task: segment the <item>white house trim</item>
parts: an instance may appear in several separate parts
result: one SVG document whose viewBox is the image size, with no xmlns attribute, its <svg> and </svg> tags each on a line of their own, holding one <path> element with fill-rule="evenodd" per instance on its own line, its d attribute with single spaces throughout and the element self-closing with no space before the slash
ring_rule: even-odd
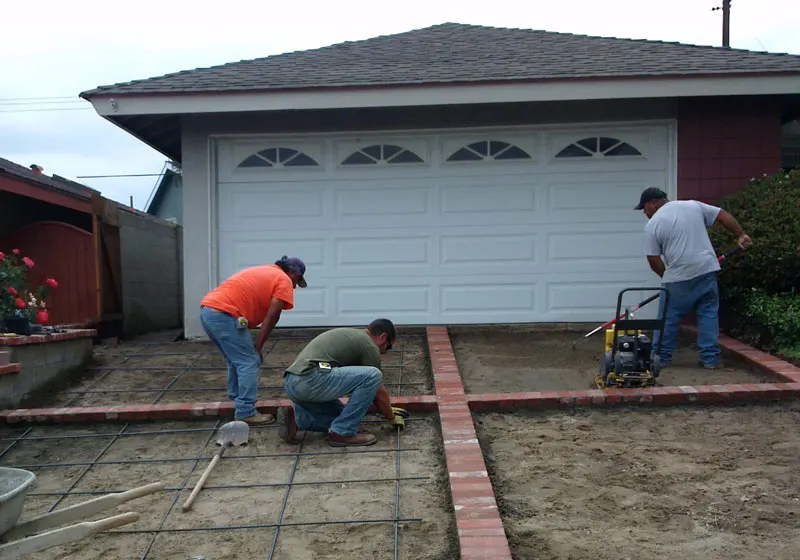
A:
<svg viewBox="0 0 800 560">
<path fill-rule="evenodd" d="M 795 94 L 800 90 L 800 74 L 775 76 L 658 78 L 593 80 L 503 84 L 485 84 L 446 86 L 437 85 L 404 87 L 332 88 L 309 91 L 300 90 L 271 92 L 131 95 L 97 94 L 90 100 L 98 114 L 108 117 L 127 115 L 247 112 L 261 111 L 438 105 L 455 104 L 533 102 L 646 98 L 659 97 L 758 95 Z"/>
</svg>

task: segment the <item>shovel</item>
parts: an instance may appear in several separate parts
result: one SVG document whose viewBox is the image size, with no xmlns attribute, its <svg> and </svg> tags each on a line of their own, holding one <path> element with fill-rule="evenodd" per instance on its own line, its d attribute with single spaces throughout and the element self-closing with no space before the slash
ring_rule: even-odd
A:
<svg viewBox="0 0 800 560">
<path fill-rule="evenodd" d="M 245 445 L 248 441 L 249 431 L 249 425 L 242 421 L 233 421 L 227 423 L 220 428 L 217 443 L 220 447 L 215 454 L 211 461 L 198 481 L 189 497 L 181 507 L 184 512 L 190 509 L 197 495 L 204 485 L 209 475 L 220 459 L 225 450 L 229 447 Z"/>
</svg>

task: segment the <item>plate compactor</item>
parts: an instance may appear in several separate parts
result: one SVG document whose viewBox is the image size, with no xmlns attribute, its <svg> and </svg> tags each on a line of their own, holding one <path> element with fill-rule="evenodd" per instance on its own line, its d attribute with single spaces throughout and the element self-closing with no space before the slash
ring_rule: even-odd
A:
<svg viewBox="0 0 800 560">
<path fill-rule="evenodd" d="M 597 388 L 636 388 L 653 386 L 660 373 L 660 364 L 659 351 L 663 336 L 659 336 L 659 344 L 654 349 L 653 336 L 656 330 L 663 334 L 669 300 L 669 292 L 663 288 L 626 288 L 619 292 L 617 303 L 617 320 L 605 332 L 605 349 L 595 382 Z M 622 313 L 622 297 L 627 292 L 654 290 L 662 292 L 665 302 L 662 314 L 655 319 L 634 319 L 631 311 L 627 309 Z M 658 299 L 658 294 L 644 301 L 648 302 Z M 634 308 L 641 308 L 642 303 Z M 649 336 L 643 331 L 650 331 Z"/>
</svg>

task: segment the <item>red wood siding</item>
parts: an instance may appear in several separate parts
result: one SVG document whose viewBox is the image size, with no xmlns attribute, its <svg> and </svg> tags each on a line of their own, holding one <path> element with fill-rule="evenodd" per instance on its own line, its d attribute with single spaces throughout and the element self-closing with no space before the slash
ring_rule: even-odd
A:
<svg viewBox="0 0 800 560">
<path fill-rule="evenodd" d="M 774 173 L 781 167 L 781 106 L 771 101 L 728 101 L 717 99 L 682 99 L 679 107 L 678 130 L 678 198 L 713 202 L 726 195 L 737 191 L 753 177 Z"/>
<path fill-rule="evenodd" d="M 53 291 L 48 298 L 49 319 L 51 324 L 83 323 L 96 317 L 96 291 L 94 249 L 92 234 L 74 226 L 60 222 L 44 221 L 29 224 L 15 230 L 0 241 L 1 251 L 8 253 L 16 247 L 24 254 L 34 260 L 35 266 L 28 274 L 32 286 L 40 286 L 47 277 L 57 278 L 59 288 Z"/>
</svg>

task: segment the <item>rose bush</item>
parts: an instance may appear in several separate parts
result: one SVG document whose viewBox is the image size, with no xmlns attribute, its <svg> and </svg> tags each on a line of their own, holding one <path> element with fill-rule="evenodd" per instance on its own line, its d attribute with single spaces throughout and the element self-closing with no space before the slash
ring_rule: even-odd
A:
<svg viewBox="0 0 800 560">
<path fill-rule="evenodd" d="M 0 320 L 6 317 L 22 317 L 45 325 L 48 319 L 46 299 L 52 290 L 58 288 L 58 282 L 53 278 L 47 278 L 43 284 L 32 290 L 28 286 L 28 272 L 36 266 L 35 262 L 27 256 L 21 256 L 20 249 L 13 249 L 10 255 L 0 252 Z"/>
</svg>

